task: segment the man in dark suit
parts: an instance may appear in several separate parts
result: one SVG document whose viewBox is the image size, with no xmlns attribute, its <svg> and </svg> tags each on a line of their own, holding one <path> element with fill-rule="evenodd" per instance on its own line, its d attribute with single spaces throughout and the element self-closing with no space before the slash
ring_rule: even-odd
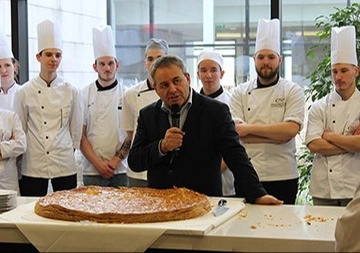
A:
<svg viewBox="0 0 360 253">
<path fill-rule="evenodd" d="M 161 100 L 149 105 L 140 111 L 136 135 L 128 159 L 129 166 L 135 171 L 148 170 L 148 187 L 158 188 L 185 187 L 205 194 L 209 196 L 222 196 L 220 164 L 222 157 L 234 175 L 236 195 L 240 197 L 245 197 L 247 202 L 262 204 L 283 204 L 280 200 L 266 193 L 260 182 L 256 173 L 249 160 L 245 150 L 240 143 L 227 105 L 201 95 L 195 92 L 190 86 L 191 79 L 181 58 L 169 55 L 160 58 L 153 64 L 150 73 L 155 83 L 155 89 Z"/>
</svg>

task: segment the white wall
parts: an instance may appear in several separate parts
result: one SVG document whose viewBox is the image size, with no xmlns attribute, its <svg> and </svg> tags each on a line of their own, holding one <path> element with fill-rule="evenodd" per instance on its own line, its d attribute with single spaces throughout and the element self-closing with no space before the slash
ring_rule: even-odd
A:
<svg viewBox="0 0 360 253">
<path fill-rule="evenodd" d="M 28 0 L 28 24 L 29 46 L 29 78 L 36 76 L 39 72 L 39 64 L 36 60 L 37 46 L 37 24 L 46 19 L 59 22 L 62 28 L 63 47 L 63 59 L 59 71 L 61 75 L 72 83 L 80 88 L 95 80 L 97 76 L 92 67 L 94 60 L 92 42 L 92 27 L 106 24 L 106 19 L 107 9 L 106 0 Z M 5 34 L 9 36 L 9 44 L 10 42 L 11 27 L 10 6 L 10 0 L 0 0 L 0 17 L 1 29 L 5 29 Z"/>
</svg>

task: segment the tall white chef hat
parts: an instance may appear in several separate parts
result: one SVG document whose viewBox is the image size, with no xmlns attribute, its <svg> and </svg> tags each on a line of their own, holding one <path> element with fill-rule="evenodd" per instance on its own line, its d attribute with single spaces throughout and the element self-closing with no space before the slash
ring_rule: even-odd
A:
<svg viewBox="0 0 360 253">
<path fill-rule="evenodd" d="M 95 59 L 98 59 L 99 57 L 108 56 L 116 58 L 116 54 L 115 43 L 113 35 L 113 32 L 111 27 L 107 25 L 107 26 L 98 27 L 94 27 L 93 30 L 93 43 L 94 55 Z"/>
<path fill-rule="evenodd" d="M 62 50 L 62 41 L 61 32 L 60 28 L 58 24 L 49 20 L 46 20 L 38 24 L 37 28 L 38 42 L 38 51 L 39 53 L 45 49 L 50 48 L 55 48 L 61 50 Z"/>
<path fill-rule="evenodd" d="M 275 51 L 276 53 L 280 55 L 280 24 L 279 19 L 277 19 L 267 20 L 263 19 L 258 22 L 256 38 L 255 52 L 256 54 L 259 50 L 266 49 Z"/>
<path fill-rule="evenodd" d="M 357 66 L 358 64 L 356 49 L 356 34 L 354 26 L 344 26 L 342 27 L 333 27 L 331 33 L 331 64 L 341 63 L 352 64 Z"/>
<path fill-rule="evenodd" d="M 219 52 L 215 51 L 204 51 L 200 53 L 198 57 L 198 66 L 202 61 L 207 60 L 211 60 L 219 64 L 220 68 L 223 69 L 223 64 L 224 60 L 222 56 Z"/>
<path fill-rule="evenodd" d="M 12 51 L 10 48 L 9 43 L 8 45 L 7 39 L 4 33 L 0 31 L 0 59 L 10 58 L 14 58 Z"/>
</svg>

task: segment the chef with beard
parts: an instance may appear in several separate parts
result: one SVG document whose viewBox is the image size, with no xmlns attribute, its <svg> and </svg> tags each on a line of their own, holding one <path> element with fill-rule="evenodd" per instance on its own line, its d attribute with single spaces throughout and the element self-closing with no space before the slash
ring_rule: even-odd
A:
<svg viewBox="0 0 360 253">
<path fill-rule="evenodd" d="M 116 79 L 116 73 L 120 68 L 120 64 L 117 59 L 114 36 L 111 26 L 93 27 L 93 36 L 94 58 L 93 69 L 98 74 L 98 79 L 89 84 L 82 90 L 84 111 L 84 118 L 83 129 L 80 148 L 83 155 L 83 177 L 84 185 L 94 185 L 114 187 L 127 186 L 128 182 L 126 173 L 127 165 L 127 154 L 130 147 L 131 138 L 127 139 L 126 132 L 120 129 L 122 108 L 123 88 L 122 84 Z"/>
<path fill-rule="evenodd" d="M 244 146 L 259 177 L 261 182 L 268 193 L 283 200 L 285 204 L 294 204 L 297 193 L 299 177 L 295 155 L 296 149 L 295 138 L 303 126 L 305 102 L 302 88 L 297 84 L 280 77 L 279 71 L 282 61 L 280 53 L 280 23 L 278 19 L 259 20 L 257 31 L 255 53 L 253 57 L 257 74 L 257 78 L 238 86 L 234 90 L 230 104 L 231 113 L 236 125 L 236 129 Z"/>
</svg>

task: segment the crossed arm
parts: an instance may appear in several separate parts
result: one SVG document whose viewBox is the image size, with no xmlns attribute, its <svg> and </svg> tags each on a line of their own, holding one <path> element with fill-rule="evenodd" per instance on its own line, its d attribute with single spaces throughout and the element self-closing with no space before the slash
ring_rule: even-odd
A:
<svg viewBox="0 0 360 253">
<path fill-rule="evenodd" d="M 236 130 L 240 137 L 243 142 L 250 143 L 273 143 L 277 144 L 284 143 L 295 137 L 300 130 L 300 125 L 295 122 L 290 121 L 288 122 L 283 122 L 271 124 L 262 125 L 256 124 L 250 124 L 242 122 L 236 122 L 235 126 Z"/>
<path fill-rule="evenodd" d="M 360 135 L 359 131 L 355 131 L 353 135 L 345 135 L 325 130 L 321 137 L 323 138 L 316 139 L 312 141 L 307 145 L 311 152 L 320 154 L 325 155 L 332 155 L 350 152 L 360 152 Z"/>
</svg>

